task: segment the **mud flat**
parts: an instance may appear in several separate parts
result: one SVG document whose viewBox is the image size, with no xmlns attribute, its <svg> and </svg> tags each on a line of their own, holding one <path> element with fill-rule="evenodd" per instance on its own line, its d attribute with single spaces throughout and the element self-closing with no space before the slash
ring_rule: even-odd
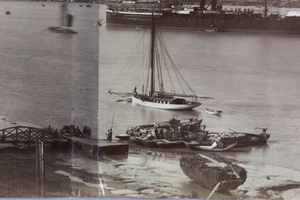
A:
<svg viewBox="0 0 300 200">
<path fill-rule="evenodd" d="M 180 168 L 178 159 L 183 154 L 176 152 L 157 151 L 143 150 L 139 150 L 139 154 L 131 154 L 128 159 L 123 161 L 111 160 L 102 164 L 104 177 L 107 183 L 104 186 L 105 196 L 109 197 L 136 198 L 164 198 L 187 199 L 194 198 L 206 199 L 212 191 L 196 183 L 184 175 Z M 300 174 L 296 171 L 280 167 L 272 166 L 264 166 L 248 163 L 240 163 L 232 161 L 247 170 L 247 179 L 245 183 L 234 190 L 221 193 L 217 192 L 210 198 L 215 199 L 286 199 L 284 200 L 296 199 L 299 197 L 300 185 L 299 178 Z"/>
<path fill-rule="evenodd" d="M 200 185 L 186 176 L 180 167 L 179 162 L 180 157 L 184 155 L 196 154 L 197 152 L 184 148 L 176 149 L 151 149 L 143 148 L 130 144 L 129 154 L 109 157 L 104 156 L 97 161 L 93 159 L 92 152 L 80 150 L 72 151 L 68 150 L 62 151 L 57 151 L 50 148 L 46 150 L 45 171 L 45 193 L 44 197 L 94 197 L 117 198 L 157 198 L 180 199 L 206 199 L 212 191 Z M 255 199 L 296 200 L 300 194 L 300 175 L 299 171 L 283 167 L 246 162 L 240 162 L 236 160 L 229 160 L 247 170 L 247 178 L 245 183 L 236 189 L 225 192 L 217 192 L 213 194 L 212 199 Z M 34 197 L 38 197 L 36 191 L 36 170 L 35 149 L 22 146 L 17 147 L 7 144 L 0 144 L 1 173 L 0 178 L 1 178 L 0 197 L 13 197 L 17 198 Z M 3 117 L 0 121 L 4 127 L 8 127 L 17 124 Z M 217 153 L 225 158 L 227 153 Z M 207 155 L 210 153 L 202 153 Z"/>
<path fill-rule="evenodd" d="M 300 195 L 300 175 L 299 171 L 282 167 L 275 166 L 269 165 L 258 165 L 252 164 L 246 163 L 248 164 L 240 164 L 240 166 L 245 167 L 249 175 L 245 183 L 232 192 L 233 195 L 238 196 L 244 199 L 274 199 L 295 200 L 299 199 Z"/>
<path fill-rule="evenodd" d="M 158 151 L 143 149 L 138 149 L 135 151 L 131 151 L 128 157 L 114 157 L 110 158 L 106 157 L 102 158 L 97 162 L 93 160 L 91 152 L 77 151 L 70 154 L 70 152 L 58 152 L 52 151 L 47 153 L 46 168 L 45 197 L 95 197 L 118 198 L 160 198 L 183 199 L 204 199 L 208 197 L 211 191 L 188 178 L 182 171 L 179 165 L 179 159 L 183 154 L 179 152 Z M 272 166 L 261 166 L 249 163 L 236 163 L 247 170 L 247 178 L 246 182 L 235 190 L 223 193 L 215 192 L 211 199 L 289 199 L 298 199 L 300 188 L 299 177 L 295 176 L 295 171 L 284 168 Z M 0 156 L 1 160 L 0 171 L 1 169 L 1 182 L 0 197 L 36 197 L 35 172 L 35 155 L 34 150 L 25 152 L 18 149 L 14 149 L 4 150 L 2 147 Z M 88 158 L 83 162 L 82 157 Z"/>
</svg>

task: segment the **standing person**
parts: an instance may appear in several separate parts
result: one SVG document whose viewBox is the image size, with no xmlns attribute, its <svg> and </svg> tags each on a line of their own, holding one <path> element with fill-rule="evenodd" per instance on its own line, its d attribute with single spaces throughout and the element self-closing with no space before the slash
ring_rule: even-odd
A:
<svg viewBox="0 0 300 200">
<path fill-rule="evenodd" d="M 88 138 L 91 137 L 91 130 L 89 126 L 87 126 L 86 131 L 86 135 Z"/>
<path fill-rule="evenodd" d="M 159 132 L 159 134 L 158 134 L 160 139 L 164 139 L 163 131 L 162 127 Z"/>
<path fill-rule="evenodd" d="M 87 137 L 87 126 L 84 126 L 83 131 L 82 132 L 84 137 Z"/>
<path fill-rule="evenodd" d="M 158 129 L 156 127 L 154 133 L 155 131 L 155 139 L 159 139 Z"/>
<path fill-rule="evenodd" d="M 111 141 L 112 139 L 112 133 L 113 135 L 112 130 L 113 129 L 109 129 L 107 135 L 107 141 Z"/>
</svg>

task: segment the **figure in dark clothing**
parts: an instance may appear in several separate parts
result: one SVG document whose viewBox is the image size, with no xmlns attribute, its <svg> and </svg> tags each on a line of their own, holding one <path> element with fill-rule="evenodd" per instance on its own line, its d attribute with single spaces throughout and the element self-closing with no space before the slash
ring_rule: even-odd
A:
<svg viewBox="0 0 300 200">
<path fill-rule="evenodd" d="M 83 137 L 83 135 L 80 129 L 79 128 L 78 126 L 75 130 L 75 137 Z"/>
<path fill-rule="evenodd" d="M 58 138 L 59 136 L 58 130 L 56 129 L 53 134 L 54 136 L 54 138 Z"/>
<path fill-rule="evenodd" d="M 163 129 L 160 129 L 159 136 L 160 139 L 163 139 Z"/>
<path fill-rule="evenodd" d="M 56 129 L 53 134 L 53 139 L 54 145 L 57 145 L 57 143 L 59 140 L 59 133 L 57 129 Z"/>
<path fill-rule="evenodd" d="M 159 139 L 158 129 L 156 127 L 154 133 L 155 131 L 155 139 Z"/>
<path fill-rule="evenodd" d="M 87 137 L 87 126 L 84 126 L 83 131 L 82 132 L 84 137 Z"/>
<path fill-rule="evenodd" d="M 0 138 L 1 141 L 5 141 L 6 136 L 4 132 L 4 131 L 3 129 L 1 136 L 1 140 Z"/>
<path fill-rule="evenodd" d="M 107 135 L 107 141 L 111 141 L 112 139 L 112 134 L 113 136 L 112 129 L 109 129 Z"/>
<path fill-rule="evenodd" d="M 91 137 L 91 130 L 89 126 L 87 126 L 86 129 L 86 137 L 89 138 Z"/>
</svg>

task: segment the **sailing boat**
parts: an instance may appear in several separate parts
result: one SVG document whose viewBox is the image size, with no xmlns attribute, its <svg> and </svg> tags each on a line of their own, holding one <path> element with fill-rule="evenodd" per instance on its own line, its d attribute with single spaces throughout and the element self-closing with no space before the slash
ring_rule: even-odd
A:
<svg viewBox="0 0 300 200">
<path fill-rule="evenodd" d="M 144 84 L 142 88 L 142 93 L 137 93 L 137 87 L 134 87 L 134 93 L 124 93 L 127 94 L 131 94 L 131 99 L 132 103 L 147 107 L 160 109 L 171 110 L 190 110 L 201 105 L 198 99 L 203 98 L 211 98 L 209 97 L 198 97 L 195 93 L 187 83 L 182 76 L 177 68 L 172 61 L 162 40 L 163 39 L 156 35 L 154 19 L 154 15 L 152 13 L 152 26 L 151 30 L 150 53 L 150 59 L 149 72 L 147 79 L 147 84 L 146 88 L 148 88 L 148 84 L 150 85 L 148 93 L 144 91 Z M 171 90 L 171 92 L 166 92 L 164 89 L 163 76 L 161 67 L 160 62 L 160 52 L 161 51 L 165 52 L 165 53 L 171 62 L 173 66 L 174 70 L 173 70 L 176 74 L 177 79 L 181 78 L 183 80 L 180 84 L 182 91 L 183 89 L 183 83 L 193 94 L 186 94 L 185 92 L 179 93 L 173 91 L 175 90 Z M 158 89 L 155 88 L 156 82 L 158 83 Z M 118 93 L 111 92 L 109 89 L 109 93 L 116 94 Z M 160 50 L 157 46 L 160 44 Z"/>
</svg>

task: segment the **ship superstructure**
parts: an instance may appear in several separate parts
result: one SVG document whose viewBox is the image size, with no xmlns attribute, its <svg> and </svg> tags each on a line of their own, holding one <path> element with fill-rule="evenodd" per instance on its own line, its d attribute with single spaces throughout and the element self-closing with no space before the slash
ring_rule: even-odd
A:
<svg viewBox="0 0 300 200">
<path fill-rule="evenodd" d="M 254 31 L 286 33 L 300 33 L 300 20 L 299 16 L 295 15 L 283 17 L 276 13 L 271 13 L 267 11 L 274 5 L 268 5 L 268 1 L 265 1 L 265 5 L 263 9 L 258 10 L 251 7 L 240 9 L 242 8 L 228 9 L 219 4 L 217 0 L 211 0 L 208 2 L 204 0 L 200 0 L 200 2 L 195 4 L 177 4 L 167 1 L 124 1 L 120 3 L 107 4 L 106 16 L 106 20 L 109 25 L 130 26 L 150 26 L 152 20 L 151 18 L 152 14 L 155 16 L 158 27 L 191 28 L 203 29 L 203 30 L 215 28 L 213 30 L 224 31 Z"/>
</svg>

